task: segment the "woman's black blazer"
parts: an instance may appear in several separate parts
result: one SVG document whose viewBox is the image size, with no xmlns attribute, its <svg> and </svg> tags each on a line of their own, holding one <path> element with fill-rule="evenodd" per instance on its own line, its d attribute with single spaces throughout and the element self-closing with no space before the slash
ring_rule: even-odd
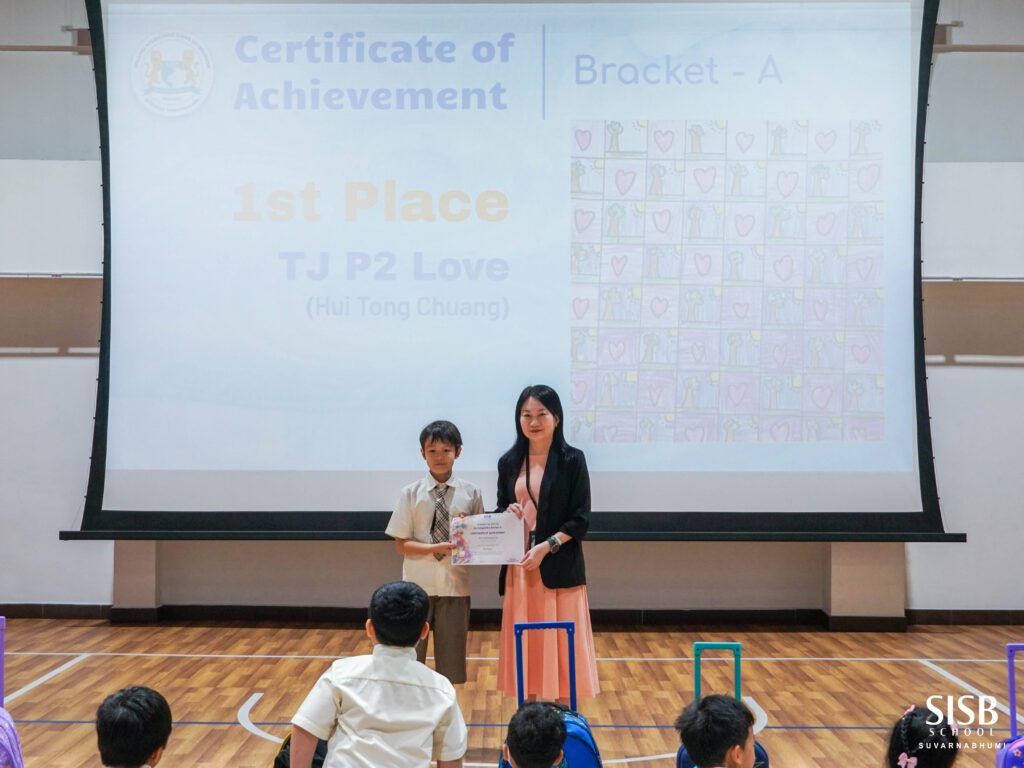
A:
<svg viewBox="0 0 1024 768">
<path fill-rule="evenodd" d="M 590 481 L 584 452 L 567 446 L 562 450 L 553 447 L 548 456 L 541 484 L 535 533 L 538 544 L 560 531 L 572 537 L 557 553 L 549 553 L 539 566 L 543 584 L 550 589 L 575 587 L 586 583 L 585 566 L 581 542 L 586 536 L 589 526 L 591 503 Z M 504 455 L 498 464 L 497 508 L 503 512 L 515 499 L 515 486 L 522 466 L 511 466 L 514 462 Z M 504 595 L 506 569 L 503 565 L 499 578 L 499 594 Z"/>
</svg>

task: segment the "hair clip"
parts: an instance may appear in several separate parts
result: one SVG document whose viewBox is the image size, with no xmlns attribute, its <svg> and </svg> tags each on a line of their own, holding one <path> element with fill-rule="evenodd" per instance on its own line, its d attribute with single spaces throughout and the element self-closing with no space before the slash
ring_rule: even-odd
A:
<svg viewBox="0 0 1024 768">
<path fill-rule="evenodd" d="M 916 705 L 910 705 L 904 712 L 902 716 L 905 717 L 908 715 L 912 714 L 916 708 Z"/>
<path fill-rule="evenodd" d="M 916 768 L 917 762 L 918 762 L 917 758 L 908 756 L 906 752 L 902 752 L 897 760 L 899 768 Z"/>
</svg>

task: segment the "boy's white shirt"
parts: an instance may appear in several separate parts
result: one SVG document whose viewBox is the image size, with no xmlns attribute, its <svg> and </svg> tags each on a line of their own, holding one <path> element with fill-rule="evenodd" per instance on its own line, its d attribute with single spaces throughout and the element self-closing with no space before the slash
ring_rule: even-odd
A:
<svg viewBox="0 0 1024 768">
<path fill-rule="evenodd" d="M 434 516 L 434 488 L 439 484 L 428 471 L 426 476 L 404 487 L 385 531 L 389 537 L 431 543 L 431 532 Z M 468 573 L 465 567 L 453 566 L 449 555 L 438 561 L 432 554 L 416 555 L 406 554 L 403 559 L 403 580 L 419 584 L 430 596 L 447 597 L 469 596 Z M 445 498 L 450 519 L 460 515 L 480 514 L 484 511 L 481 491 L 475 484 L 457 478 L 454 474 L 445 483 L 448 487 Z"/>
<path fill-rule="evenodd" d="M 407 768 L 412 765 L 427 765 L 430 760 L 451 761 L 462 758 L 466 752 L 468 734 L 454 688 L 447 679 L 417 661 L 414 649 L 376 644 L 371 655 L 349 657 L 335 661 L 314 686 L 291 721 L 320 739 L 330 740 L 325 765 L 329 768 Z"/>
</svg>

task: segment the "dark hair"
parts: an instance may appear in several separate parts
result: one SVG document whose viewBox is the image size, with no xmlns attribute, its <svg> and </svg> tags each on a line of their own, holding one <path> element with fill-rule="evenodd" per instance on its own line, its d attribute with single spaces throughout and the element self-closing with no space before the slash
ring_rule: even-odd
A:
<svg viewBox="0 0 1024 768">
<path fill-rule="evenodd" d="M 167 744 L 172 728 L 172 717 L 170 708 L 165 698 L 158 692 L 147 687 L 133 686 L 118 691 L 108 696 L 98 707 L 96 718 L 97 740 L 102 762 L 106 766 L 133 768 L 145 765 L 153 753 Z"/>
<path fill-rule="evenodd" d="M 554 431 L 551 450 L 564 454 L 569 447 L 564 436 L 564 416 L 560 398 L 554 389 L 546 385 L 530 385 L 523 389 L 517 401 L 514 415 L 516 434 L 516 440 L 512 447 L 503 455 L 502 460 L 509 460 L 513 467 L 519 468 L 528 453 L 529 441 L 522 429 L 520 417 L 524 403 L 531 397 L 537 399 L 553 416 L 557 417 L 557 424 Z"/>
<path fill-rule="evenodd" d="M 425 591 L 418 585 L 408 581 L 393 581 L 380 586 L 372 595 L 369 607 L 369 617 L 373 624 L 378 641 L 385 645 L 408 647 L 414 646 L 417 642 L 428 615 L 429 599 Z"/>
<path fill-rule="evenodd" d="M 506 742 L 511 756 L 518 768 L 551 768 L 562 749 L 566 738 L 566 730 L 561 711 L 549 704 L 534 702 L 524 704 L 510 720 Z"/>
<path fill-rule="evenodd" d="M 907 711 L 894 725 L 890 735 L 886 761 L 886 765 L 892 768 L 900 768 L 901 755 L 916 758 L 918 768 L 947 768 L 952 765 L 958 753 L 958 739 L 955 728 L 941 715 L 923 707 L 916 706 Z"/>
<path fill-rule="evenodd" d="M 428 441 L 445 443 L 450 445 L 457 449 L 462 447 L 462 439 L 461 434 L 456 425 L 450 421 L 442 420 L 437 420 L 426 425 L 422 430 L 419 437 L 421 449 L 425 448 Z"/>
<path fill-rule="evenodd" d="M 727 752 L 735 746 L 744 746 L 754 723 L 754 716 L 743 702 L 730 696 L 720 695 L 709 695 L 686 706 L 674 725 L 689 756 L 697 766 L 706 767 L 724 765 Z"/>
</svg>

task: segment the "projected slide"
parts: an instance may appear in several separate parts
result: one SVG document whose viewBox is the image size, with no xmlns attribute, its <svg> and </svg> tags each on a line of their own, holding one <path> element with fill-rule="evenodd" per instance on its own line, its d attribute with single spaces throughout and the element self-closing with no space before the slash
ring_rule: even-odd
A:
<svg viewBox="0 0 1024 768">
<path fill-rule="evenodd" d="M 573 130 L 572 193 L 572 401 L 580 413 L 572 422 L 573 437 L 584 442 L 706 442 L 881 441 L 885 436 L 884 303 L 885 202 L 882 193 L 881 127 L 877 121 L 668 121 L 624 120 L 579 123 Z"/>
<path fill-rule="evenodd" d="M 587 452 L 599 510 L 870 512 L 921 511 L 916 442 L 913 322 L 914 127 L 920 9 L 908 2 L 405 5 L 136 4 L 111 1 L 108 11 L 112 251 L 111 371 L 105 508 L 132 510 L 388 510 L 398 487 L 423 470 L 416 440 L 421 425 L 440 417 L 457 422 L 467 443 L 458 469 L 491 491 L 496 458 L 512 443 L 515 396 L 526 383 L 549 383 L 562 394 L 567 439 Z"/>
</svg>

